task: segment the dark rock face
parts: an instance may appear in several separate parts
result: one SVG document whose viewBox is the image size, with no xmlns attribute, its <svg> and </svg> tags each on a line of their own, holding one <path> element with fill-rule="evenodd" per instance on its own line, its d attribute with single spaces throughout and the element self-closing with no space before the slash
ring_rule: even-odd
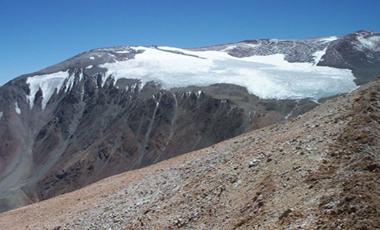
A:
<svg viewBox="0 0 380 230">
<path fill-rule="evenodd" d="M 2 176 L 1 185 L 5 185 L 0 195 L 1 212 L 30 203 L 42 200 L 77 189 L 106 177 L 129 170 L 137 169 L 178 155 L 203 148 L 251 130 L 279 122 L 294 109 L 300 107 L 291 115 L 295 116 L 303 112 L 301 108 L 315 107 L 316 103 L 306 100 L 302 102 L 291 101 L 263 100 L 249 94 L 245 88 L 232 85 L 222 84 L 209 87 L 193 87 L 169 90 L 162 90 L 159 85 L 152 82 L 142 87 L 134 81 L 115 82 L 110 77 L 101 87 L 101 76 L 87 76 L 82 69 L 74 69 L 70 72 L 74 76 L 85 75 L 80 82 L 77 76 L 72 89 L 66 92 L 64 88 L 52 96 L 45 109 L 41 108 L 42 98 L 37 91 L 32 110 L 28 105 L 25 92 L 15 86 L 14 91 L 8 91 L 8 85 L 0 89 L 2 94 L 9 102 L 3 101 L 4 114 L 1 119 L 2 137 L 1 150 Z M 21 114 L 16 113 L 13 100 L 16 100 L 21 110 Z M 24 78 L 14 80 L 13 84 L 21 84 Z M 117 85 L 128 86 L 119 89 Z"/>
<path fill-rule="evenodd" d="M 358 31 L 358 32 L 344 36 L 337 40 L 332 42 L 328 47 L 326 51 L 325 58 L 318 64 L 340 68 L 346 68 L 353 69 L 363 67 L 369 67 L 378 66 L 380 63 L 379 55 L 380 49 L 380 45 L 379 34 L 373 32 L 365 31 Z"/>
<path fill-rule="evenodd" d="M 313 53 L 319 50 L 322 50 L 327 47 L 329 43 L 322 42 L 318 39 L 296 40 L 287 40 L 264 39 L 260 40 L 249 40 L 241 42 L 244 44 L 249 44 L 254 46 L 239 46 L 235 48 L 228 51 L 229 54 L 236 57 L 246 57 L 259 55 L 262 56 L 277 54 L 285 54 L 285 59 L 289 62 L 313 62 Z"/>
<path fill-rule="evenodd" d="M 116 83 L 112 76 L 105 77 L 106 70 L 98 66 L 102 63 L 132 59 L 140 52 L 132 49 L 127 53 L 119 53 L 117 47 L 89 51 L 66 61 L 32 74 L 25 75 L 13 80 L 0 88 L 0 176 L 0 212 L 5 211 L 71 191 L 115 174 L 143 167 L 185 153 L 203 148 L 252 130 L 264 127 L 301 114 L 315 107 L 317 103 L 306 99 L 300 100 L 265 100 L 250 94 L 243 87 L 227 84 L 218 84 L 207 87 L 192 87 L 165 90 L 158 84 L 150 81 L 143 87 L 137 79 L 119 79 Z M 263 40 L 242 42 L 248 44 L 261 44 L 261 50 L 251 46 L 239 46 L 228 51 L 230 55 L 241 57 L 279 53 L 285 53 L 287 61 L 298 62 L 308 62 L 312 60 L 312 53 L 319 49 L 326 49 L 326 53 L 317 64 L 351 69 L 361 77 L 358 81 L 364 83 L 372 79 L 372 75 L 380 73 L 379 52 L 374 49 L 369 54 L 365 47 L 359 52 L 353 45 L 360 35 L 346 35 L 327 45 L 312 39 L 303 41 L 281 41 Z M 44 108 L 44 93 L 41 88 L 35 92 L 32 107 L 28 98 L 32 92 L 26 78 L 35 75 L 48 74 L 67 70 L 73 83 L 55 90 Z M 199 49 L 218 50 L 226 46 Z M 379 35 L 359 32 L 371 37 Z M 95 66 L 86 69 L 90 61 Z M 96 54 L 96 59 L 88 59 Z"/>
<path fill-rule="evenodd" d="M 351 69 L 355 77 L 356 77 L 355 82 L 359 85 L 367 83 L 378 76 L 380 63 L 380 37 L 378 33 L 367 31 L 358 31 L 358 32 L 344 36 L 330 44 L 327 48 L 326 53 L 317 65 Z"/>
</svg>

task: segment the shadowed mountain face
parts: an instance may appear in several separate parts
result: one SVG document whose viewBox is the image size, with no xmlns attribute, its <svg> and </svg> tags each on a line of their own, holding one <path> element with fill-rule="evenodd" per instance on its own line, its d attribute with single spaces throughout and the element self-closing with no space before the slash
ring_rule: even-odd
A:
<svg viewBox="0 0 380 230">
<path fill-rule="evenodd" d="M 180 229 L 377 229 L 380 224 L 379 212 L 380 206 L 379 192 L 380 182 L 380 121 L 380 77 L 371 82 L 348 94 L 331 99 L 322 105 L 296 118 L 244 134 L 200 150 L 178 156 L 138 170 L 129 171 L 97 182 L 78 190 L 15 210 L 0 214 L 0 229 Z"/>
<path fill-rule="evenodd" d="M 323 38 L 303 40 L 257 40 L 204 48 L 182 50 L 168 47 L 118 47 L 88 51 L 64 62 L 37 72 L 16 78 L 0 88 L 0 211 L 5 211 L 71 191 L 112 175 L 146 166 L 185 153 L 203 148 L 252 130 L 270 125 L 291 117 L 295 117 L 317 106 L 316 101 L 323 102 L 323 97 L 348 92 L 356 87 L 349 75 L 351 69 L 357 83 L 366 83 L 380 73 L 379 34 L 366 31 L 337 38 Z M 270 57 L 283 54 L 284 61 L 277 65 L 254 57 Z M 242 82 L 238 80 L 252 75 L 267 77 Z M 335 76 L 326 81 L 330 73 Z M 309 63 L 308 70 L 302 69 Z M 321 67 L 317 66 L 331 66 L 336 68 Z M 308 74 L 313 79 L 309 82 Z"/>
</svg>

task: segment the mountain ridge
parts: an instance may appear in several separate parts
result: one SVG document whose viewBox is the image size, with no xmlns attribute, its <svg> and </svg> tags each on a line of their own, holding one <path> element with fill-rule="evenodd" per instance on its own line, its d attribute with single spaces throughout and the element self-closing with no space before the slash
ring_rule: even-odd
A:
<svg viewBox="0 0 380 230">
<path fill-rule="evenodd" d="M 379 34 L 359 32 L 343 37 L 329 38 L 328 44 L 322 39 L 315 39 L 312 48 L 305 52 L 305 41 L 277 41 L 263 40 L 263 47 L 235 43 L 224 51 L 195 51 L 170 47 L 129 47 L 107 48 L 84 53 L 34 74 L 24 75 L 11 81 L 0 88 L 0 137 L 4 140 L 0 144 L 0 211 L 5 211 L 71 191 L 112 175 L 128 170 L 137 169 L 188 152 L 207 147 L 240 134 L 298 116 L 322 103 L 327 98 L 320 98 L 349 92 L 359 86 L 355 79 L 365 83 L 380 73 L 380 64 L 376 60 L 380 60 L 379 43 Z M 350 69 L 339 69 L 331 67 L 317 66 L 323 60 L 325 65 L 349 62 Z M 286 54 L 291 59 L 304 60 L 304 63 L 292 63 L 286 60 Z M 255 95 L 250 91 L 256 91 L 262 94 Z M 232 56 L 228 52 L 235 54 L 241 58 Z"/>
<path fill-rule="evenodd" d="M 61 71 L 61 68 L 56 68 L 66 62 L 71 61 L 76 62 L 73 60 L 76 60 L 83 56 L 96 52 L 116 51 L 122 49 L 133 47 L 140 47 L 136 45 L 132 45 L 130 46 L 118 46 L 99 48 L 86 51 L 74 56 L 74 57 L 66 59 L 66 60 L 38 71 L 21 75 L 24 76 L 28 76 L 44 74 L 49 74 L 55 72 Z M 192 50 L 197 51 L 202 50 L 214 50 L 215 48 L 219 51 L 231 46 L 243 43 L 261 43 L 259 42 L 269 43 L 271 40 L 276 41 L 300 41 L 317 40 L 321 40 L 331 38 L 340 38 L 335 36 L 329 37 L 319 37 L 307 39 L 265 39 L 249 40 L 245 40 L 235 43 L 231 43 L 216 45 L 202 47 L 190 48 L 178 48 L 185 50 Z M 369 36 L 375 36 L 379 34 L 373 31 L 363 30 L 358 30 L 360 31 L 346 35 L 341 36 L 341 38 L 352 38 L 356 39 L 355 35 L 360 35 L 364 37 Z M 149 46 L 144 47 L 159 47 L 154 45 Z M 81 66 L 76 66 L 79 67 Z"/>
</svg>

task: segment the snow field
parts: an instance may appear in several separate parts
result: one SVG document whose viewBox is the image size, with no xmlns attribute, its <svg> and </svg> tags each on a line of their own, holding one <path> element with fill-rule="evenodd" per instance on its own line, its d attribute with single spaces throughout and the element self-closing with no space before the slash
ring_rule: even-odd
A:
<svg viewBox="0 0 380 230">
<path fill-rule="evenodd" d="M 99 66 L 108 70 L 105 75 L 105 79 L 111 76 L 117 80 L 122 78 L 139 79 L 144 86 L 148 81 L 153 81 L 162 85 L 164 89 L 194 86 L 208 86 L 219 83 L 233 84 L 246 87 L 249 92 L 264 99 L 300 99 L 307 98 L 315 100 L 321 98 L 349 92 L 358 87 L 354 83 L 354 77 L 350 70 L 316 66 L 326 51 L 316 51 L 314 63 L 290 63 L 284 60 L 284 54 L 278 54 L 266 56 L 254 56 L 242 58 L 236 58 L 223 51 L 192 51 L 169 47 L 130 47 L 129 49 L 143 50 L 144 52 L 136 55 L 134 59 L 103 64 Z M 74 83 L 74 76 L 69 76 L 68 72 L 61 71 L 53 74 L 37 75 L 27 79 L 30 89 L 28 97 L 31 109 L 33 107 L 36 92 L 41 89 L 43 93 L 42 108 L 43 110 L 55 91 L 59 91 L 64 83 L 67 90 L 71 89 Z M 93 67 L 89 65 L 87 69 Z M 333 39 L 329 38 L 326 42 Z"/>
<path fill-rule="evenodd" d="M 265 99 L 297 99 L 308 98 L 315 99 L 349 92 L 356 88 L 353 75 L 350 70 L 345 70 L 328 67 L 314 66 L 313 63 L 290 63 L 284 60 L 284 55 L 280 54 L 265 56 L 255 56 L 243 58 L 236 58 L 231 56 L 224 52 L 214 51 L 190 51 L 168 47 L 159 47 L 159 49 L 143 47 L 136 48 L 144 51 L 144 53 L 136 55 L 135 59 L 113 63 L 108 63 L 101 66 L 108 69 L 106 77 L 111 75 L 117 80 L 121 78 L 127 78 L 140 79 L 143 84 L 150 81 L 154 81 L 161 84 L 166 89 L 179 87 L 196 86 L 207 86 L 219 83 L 226 83 L 239 85 L 247 88 L 249 92 Z M 315 55 L 316 61 L 320 59 L 324 53 L 319 53 Z M 183 55 L 171 52 L 167 50 L 180 52 L 189 55 Z M 199 57 L 190 56 L 194 55 Z"/>
</svg>

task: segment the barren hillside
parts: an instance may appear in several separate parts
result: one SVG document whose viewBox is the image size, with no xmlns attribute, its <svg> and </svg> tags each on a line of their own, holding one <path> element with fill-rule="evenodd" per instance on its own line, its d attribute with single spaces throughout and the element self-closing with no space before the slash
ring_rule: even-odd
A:
<svg viewBox="0 0 380 230">
<path fill-rule="evenodd" d="M 376 229 L 380 228 L 379 192 L 380 176 L 379 142 L 380 116 L 380 78 L 349 94 L 331 100 L 301 117 L 245 134 L 202 150 L 190 153 L 138 170 L 128 172 L 103 180 L 79 190 L 9 212 L 0 215 L 0 229 L 178 229 Z"/>
</svg>

